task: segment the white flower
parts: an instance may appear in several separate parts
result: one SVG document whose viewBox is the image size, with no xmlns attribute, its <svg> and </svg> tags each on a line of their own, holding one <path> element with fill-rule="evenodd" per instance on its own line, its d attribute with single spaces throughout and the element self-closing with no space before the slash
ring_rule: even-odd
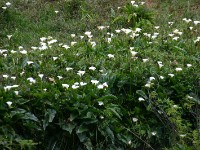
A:
<svg viewBox="0 0 200 150">
<path fill-rule="evenodd" d="M 53 57 L 53 59 L 54 61 L 58 59 L 58 57 Z"/>
<path fill-rule="evenodd" d="M 8 8 L 6 7 L 2 7 L 2 9 L 6 10 Z"/>
<path fill-rule="evenodd" d="M 85 71 L 83 71 L 79 70 L 77 74 L 81 77 L 81 76 L 85 74 Z"/>
<path fill-rule="evenodd" d="M 131 1 L 131 4 L 134 5 L 135 3 L 135 1 Z"/>
<path fill-rule="evenodd" d="M 42 79 L 44 75 L 45 74 L 38 74 L 38 76 Z"/>
<path fill-rule="evenodd" d="M 99 89 L 103 89 L 105 87 L 101 84 L 96 87 Z"/>
<path fill-rule="evenodd" d="M 141 101 L 145 101 L 144 98 L 140 97 L 138 99 L 141 103 Z"/>
<path fill-rule="evenodd" d="M 187 64 L 187 67 L 192 67 L 192 65 L 191 64 Z"/>
<path fill-rule="evenodd" d="M 133 122 L 137 122 L 139 120 L 136 118 L 132 118 Z"/>
<path fill-rule="evenodd" d="M 72 43 L 71 41 L 71 46 L 73 46 L 78 43 L 74 41 Z"/>
<path fill-rule="evenodd" d="M 114 58 L 114 56 L 115 55 L 111 54 L 106 55 L 110 58 Z"/>
<path fill-rule="evenodd" d="M 27 51 L 25 50 L 20 51 L 21 54 L 27 54 Z"/>
<path fill-rule="evenodd" d="M 150 60 L 148 59 L 142 59 L 144 63 Z"/>
<path fill-rule="evenodd" d="M 11 54 L 12 52 L 13 54 L 17 52 L 18 51 L 11 50 Z"/>
<path fill-rule="evenodd" d="M 57 41 L 58 40 L 54 39 L 52 40 L 51 40 L 47 42 L 48 44 L 49 45 L 50 45 L 57 42 Z"/>
<path fill-rule="evenodd" d="M 68 89 L 69 87 L 69 85 L 67 84 L 62 84 L 62 87 Z"/>
<path fill-rule="evenodd" d="M 55 10 L 57 11 L 53 11 L 57 14 L 59 11 Z"/>
<path fill-rule="evenodd" d="M 83 37 L 85 36 L 80 36 L 81 39 L 85 38 Z"/>
<path fill-rule="evenodd" d="M 161 78 L 159 79 L 164 79 L 164 77 L 162 76 L 158 76 Z"/>
<path fill-rule="evenodd" d="M 71 34 L 71 36 L 73 39 L 76 35 L 75 34 Z"/>
<path fill-rule="evenodd" d="M 174 74 L 167 74 L 171 77 L 174 77 Z"/>
<path fill-rule="evenodd" d="M 85 34 L 85 35 L 90 36 L 91 34 L 91 32 L 90 31 L 86 31 Z"/>
<path fill-rule="evenodd" d="M 140 28 L 137 28 L 136 27 L 135 32 L 139 32 L 143 29 Z"/>
<path fill-rule="evenodd" d="M 128 144 L 131 145 L 132 143 L 131 139 L 130 141 L 129 139 Z"/>
<path fill-rule="evenodd" d="M 48 90 L 46 88 L 42 90 L 45 92 Z"/>
<path fill-rule="evenodd" d="M 150 88 L 151 87 L 151 83 L 147 83 L 146 85 L 145 83 L 145 87 Z"/>
<path fill-rule="evenodd" d="M 5 91 L 9 91 L 12 87 L 13 86 L 5 86 L 4 89 Z"/>
<path fill-rule="evenodd" d="M 76 85 L 72 85 L 72 88 L 75 89 L 79 88 L 80 87 Z"/>
<path fill-rule="evenodd" d="M 96 27 L 100 30 L 102 30 L 106 27 L 104 26 L 98 26 Z"/>
<path fill-rule="evenodd" d="M 41 41 L 43 42 L 46 41 L 47 38 L 45 37 L 41 37 L 40 40 Z"/>
<path fill-rule="evenodd" d="M 193 99 L 193 97 L 188 95 L 187 98 L 189 99 Z"/>
<path fill-rule="evenodd" d="M 2 77 L 7 79 L 9 76 L 10 75 L 2 75 L 4 76 Z"/>
<path fill-rule="evenodd" d="M 28 66 L 29 65 L 35 63 L 32 61 L 27 61 Z"/>
<path fill-rule="evenodd" d="M 189 29 L 192 30 L 193 28 L 194 27 L 190 26 Z"/>
<path fill-rule="evenodd" d="M 15 95 L 19 95 L 19 91 L 14 91 Z"/>
<path fill-rule="evenodd" d="M 7 1 L 6 6 L 10 6 L 11 4 L 12 3 L 8 2 Z"/>
<path fill-rule="evenodd" d="M 60 81 L 63 77 L 61 76 L 57 76 Z"/>
<path fill-rule="evenodd" d="M 160 26 L 156 26 L 153 28 L 158 29 L 160 28 Z"/>
<path fill-rule="evenodd" d="M 107 82 L 104 82 L 103 85 L 104 87 L 108 87 L 108 86 Z"/>
<path fill-rule="evenodd" d="M 66 50 L 70 48 L 68 45 L 62 45 L 62 47 L 66 49 Z"/>
<path fill-rule="evenodd" d="M 174 70 L 178 71 L 182 71 L 182 68 L 177 68 Z"/>
<path fill-rule="evenodd" d="M 10 40 L 12 36 L 13 35 L 7 35 L 8 39 Z"/>
<path fill-rule="evenodd" d="M 149 81 L 155 80 L 155 77 L 151 77 L 150 76 Z"/>
<path fill-rule="evenodd" d="M 11 79 L 15 80 L 17 78 L 14 76 L 12 76 Z"/>
<path fill-rule="evenodd" d="M 100 82 L 97 80 L 91 80 L 91 83 L 96 85 L 97 84 Z"/>
<path fill-rule="evenodd" d="M 25 72 L 24 71 L 20 73 L 20 76 L 22 76 Z"/>
<path fill-rule="evenodd" d="M 187 135 L 185 134 L 180 134 L 180 137 L 185 137 Z"/>
<path fill-rule="evenodd" d="M 156 62 L 158 63 L 159 67 L 159 68 L 163 67 L 163 65 L 161 61 Z"/>
<path fill-rule="evenodd" d="M 96 47 L 96 42 L 92 41 L 90 43 L 94 49 L 95 45 Z"/>
<path fill-rule="evenodd" d="M 107 38 L 107 42 L 110 43 L 112 39 L 111 38 Z"/>
<path fill-rule="evenodd" d="M 90 69 L 88 70 L 92 70 L 92 71 L 96 70 L 96 67 L 92 66 L 88 68 Z"/>
<path fill-rule="evenodd" d="M 11 101 L 8 101 L 6 102 L 9 107 L 13 104 L 12 103 Z"/>
<path fill-rule="evenodd" d="M 173 34 L 168 34 L 168 36 L 173 37 L 175 35 Z"/>
<path fill-rule="evenodd" d="M 130 51 L 133 57 L 135 57 L 138 52 L 132 51 L 133 50 Z"/>
<path fill-rule="evenodd" d="M 34 78 L 30 77 L 26 79 L 31 83 L 36 83 L 36 80 Z"/>
<path fill-rule="evenodd" d="M 200 24 L 200 21 L 194 21 L 195 26 L 196 25 Z"/>
<path fill-rule="evenodd" d="M 66 69 L 67 71 L 72 70 L 74 69 L 70 67 L 67 67 Z"/>
<path fill-rule="evenodd" d="M 80 85 L 83 86 L 87 85 L 88 84 L 84 82 L 80 82 Z"/>
<path fill-rule="evenodd" d="M 99 101 L 98 104 L 100 106 L 104 105 L 105 104 L 101 101 Z"/>
<path fill-rule="evenodd" d="M 180 37 L 175 36 L 177 37 L 171 38 L 176 41 L 179 39 L 179 38 Z"/>
<path fill-rule="evenodd" d="M 154 136 L 158 133 L 154 131 L 150 133 L 153 135 Z"/>
<path fill-rule="evenodd" d="M 120 33 L 122 31 L 120 30 L 115 30 L 116 33 Z"/>
</svg>

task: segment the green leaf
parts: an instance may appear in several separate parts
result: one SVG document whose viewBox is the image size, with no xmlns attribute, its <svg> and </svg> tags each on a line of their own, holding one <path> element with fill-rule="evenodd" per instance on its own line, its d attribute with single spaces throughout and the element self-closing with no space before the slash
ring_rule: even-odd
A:
<svg viewBox="0 0 200 150">
<path fill-rule="evenodd" d="M 46 113 L 45 114 L 46 117 L 48 117 L 48 122 L 52 122 L 56 114 L 56 111 L 53 109 L 47 109 Z"/>
<path fill-rule="evenodd" d="M 148 99 L 148 98 L 144 91 L 140 90 L 137 90 L 136 93 L 143 97 L 143 98 Z"/>
<path fill-rule="evenodd" d="M 64 130 L 69 132 L 71 134 L 73 130 L 76 126 L 75 124 L 71 123 L 65 123 L 67 124 L 62 124 L 60 127 Z"/>
<path fill-rule="evenodd" d="M 38 120 L 38 118 L 33 114 L 29 112 L 25 113 L 21 118 L 23 119 L 32 120 L 37 122 Z"/>
<path fill-rule="evenodd" d="M 88 131 L 88 128 L 84 127 L 86 126 L 80 125 L 81 126 L 77 127 L 76 132 L 77 134 L 82 133 Z"/>
<path fill-rule="evenodd" d="M 114 141 L 114 135 L 112 130 L 107 126 L 106 128 L 106 132 L 111 139 L 113 143 Z"/>
</svg>

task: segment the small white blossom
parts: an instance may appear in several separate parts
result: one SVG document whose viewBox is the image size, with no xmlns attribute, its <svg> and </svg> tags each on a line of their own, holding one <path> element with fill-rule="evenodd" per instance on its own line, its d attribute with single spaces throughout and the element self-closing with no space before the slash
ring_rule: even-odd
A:
<svg viewBox="0 0 200 150">
<path fill-rule="evenodd" d="M 99 89 L 103 89 L 105 87 L 101 84 L 96 87 Z"/>
<path fill-rule="evenodd" d="M 35 63 L 32 61 L 27 61 L 28 66 L 29 65 Z"/>
<path fill-rule="evenodd" d="M 187 64 L 187 67 L 192 67 L 192 65 L 191 64 Z"/>
<path fill-rule="evenodd" d="M 178 73 L 178 71 L 182 71 L 182 68 L 177 68 L 175 69 Z"/>
<path fill-rule="evenodd" d="M 73 39 L 76 35 L 77 34 L 71 34 L 71 36 Z"/>
<path fill-rule="evenodd" d="M 167 74 L 171 77 L 174 77 L 174 74 Z"/>
<path fill-rule="evenodd" d="M 150 76 L 149 81 L 155 80 L 155 77 L 151 77 Z"/>
<path fill-rule="evenodd" d="M 80 82 L 80 85 L 83 86 L 87 85 L 88 84 L 84 82 Z"/>
<path fill-rule="evenodd" d="M 92 70 L 92 71 L 96 70 L 96 67 L 92 66 L 88 68 L 90 69 L 88 70 Z"/>
<path fill-rule="evenodd" d="M 11 79 L 15 80 L 17 78 L 14 76 L 12 76 Z"/>
<path fill-rule="evenodd" d="M 149 61 L 149 59 L 142 59 L 144 63 Z"/>
<path fill-rule="evenodd" d="M 83 71 L 79 70 L 77 74 L 81 77 L 81 76 L 85 74 L 85 71 Z"/>
<path fill-rule="evenodd" d="M 145 101 L 144 98 L 140 97 L 138 99 L 141 103 L 141 101 Z"/>
<path fill-rule="evenodd" d="M 137 122 L 139 120 L 136 118 L 132 118 L 133 122 Z"/>
<path fill-rule="evenodd" d="M 8 2 L 7 1 L 6 6 L 10 6 L 11 4 L 12 3 Z"/>
<path fill-rule="evenodd" d="M 98 104 L 100 106 L 104 105 L 105 104 L 101 101 L 99 101 Z"/>
<path fill-rule="evenodd" d="M 160 79 L 164 79 L 164 77 L 163 76 L 159 76 Z"/>
<path fill-rule="evenodd" d="M 72 88 L 75 89 L 79 88 L 80 87 L 76 85 L 72 85 Z"/>
<path fill-rule="evenodd" d="M 4 76 L 2 77 L 7 79 L 9 76 L 10 75 L 2 75 Z"/>
<path fill-rule="evenodd" d="M 153 135 L 154 136 L 158 133 L 154 131 L 150 133 Z"/>
<path fill-rule="evenodd" d="M 104 87 L 108 87 L 108 86 L 107 82 L 104 82 L 103 85 Z"/>
<path fill-rule="evenodd" d="M 61 76 L 57 76 L 60 81 L 63 77 Z"/>
<path fill-rule="evenodd" d="M 195 26 L 196 25 L 200 24 L 200 21 L 194 21 Z"/>
<path fill-rule="evenodd" d="M 19 91 L 14 91 L 15 95 L 19 95 Z"/>
<path fill-rule="evenodd" d="M 110 58 L 114 58 L 114 56 L 115 55 L 111 54 L 106 55 Z"/>
<path fill-rule="evenodd" d="M 91 80 L 91 83 L 96 85 L 97 84 L 100 82 L 97 80 Z"/>
<path fill-rule="evenodd" d="M 11 101 L 8 101 L 6 102 L 9 107 L 13 104 L 12 103 Z"/>
<path fill-rule="evenodd" d="M 42 79 L 44 75 L 45 74 L 38 74 L 38 76 Z"/>
<path fill-rule="evenodd" d="M 62 84 L 62 87 L 68 89 L 69 87 L 69 85 L 67 84 Z"/>
<path fill-rule="evenodd" d="M 67 71 L 72 70 L 74 69 L 70 67 L 67 67 L 66 69 Z"/>
<path fill-rule="evenodd" d="M 53 59 L 54 61 L 58 59 L 58 57 L 53 57 Z"/>
</svg>

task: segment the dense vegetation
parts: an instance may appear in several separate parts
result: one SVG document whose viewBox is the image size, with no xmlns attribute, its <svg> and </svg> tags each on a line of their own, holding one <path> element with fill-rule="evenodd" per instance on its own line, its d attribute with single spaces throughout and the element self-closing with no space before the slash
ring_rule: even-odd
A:
<svg viewBox="0 0 200 150">
<path fill-rule="evenodd" d="M 78 0 L 13 0 L 9 2 L 2 0 L 0 4 L 0 137 L 0 149 L 7 150 L 29 149 L 50 150 L 94 149 L 101 150 L 123 150 L 136 149 L 193 150 L 200 150 L 200 38 L 199 33 L 200 21 L 198 0 L 192 0 L 185 2 L 178 0 L 171 2 L 158 0 L 136 1 L 106 0 L 102 1 Z"/>
</svg>

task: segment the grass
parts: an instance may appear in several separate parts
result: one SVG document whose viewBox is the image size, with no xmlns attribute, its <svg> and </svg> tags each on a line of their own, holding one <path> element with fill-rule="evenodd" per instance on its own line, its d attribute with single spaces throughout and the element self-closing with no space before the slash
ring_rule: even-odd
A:
<svg viewBox="0 0 200 150">
<path fill-rule="evenodd" d="M 199 0 L 189 0 L 185 3 L 179 0 L 172 1 L 147 0 L 145 6 L 132 6 L 131 2 L 103 0 L 105 1 L 70 0 L 48 1 L 44 0 L 30 1 L 13 0 L 6 10 L 1 8 L 6 2 L 0 2 L 0 53 L 0 149 L 46 149 L 50 150 L 59 149 L 156 149 L 182 149 L 195 150 L 200 148 L 199 137 L 200 122 L 199 117 L 200 108 L 199 104 L 200 55 L 198 38 L 200 25 L 195 25 L 193 21 L 200 20 L 198 13 Z M 192 19 L 188 24 L 182 20 L 183 18 Z M 6 35 L 13 35 L 10 39 Z M 168 22 L 174 22 L 171 26 Z M 102 30 L 98 29 L 101 24 Z"/>
</svg>

